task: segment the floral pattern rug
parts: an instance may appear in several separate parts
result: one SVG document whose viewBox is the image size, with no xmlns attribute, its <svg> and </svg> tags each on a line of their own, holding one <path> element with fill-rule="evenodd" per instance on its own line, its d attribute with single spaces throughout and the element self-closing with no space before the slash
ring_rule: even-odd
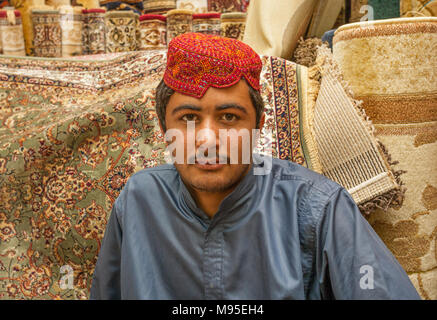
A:
<svg viewBox="0 0 437 320">
<path fill-rule="evenodd" d="M 151 88 L 160 80 L 165 60 L 165 54 L 161 52 L 148 55 L 136 53 L 122 55 L 115 59 L 94 61 L 34 59 L 0 59 L 0 117 L 2 121 L 0 132 L 0 296 L 4 299 L 76 299 L 87 298 L 94 266 L 112 204 L 129 176 L 137 170 L 161 163 L 163 144 L 157 127 Z M 62 277 L 73 275 L 73 287 L 68 283 L 62 285 Z"/>
</svg>

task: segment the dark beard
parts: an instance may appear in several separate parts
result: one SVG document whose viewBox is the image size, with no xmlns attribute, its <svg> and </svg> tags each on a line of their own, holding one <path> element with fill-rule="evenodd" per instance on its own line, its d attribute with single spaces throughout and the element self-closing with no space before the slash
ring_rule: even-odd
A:
<svg viewBox="0 0 437 320">
<path fill-rule="evenodd" d="M 184 183 L 190 187 L 199 191 L 214 193 L 221 193 L 229 190 L 235 187 L 244 177 L 247 172 L 250 165 L 248 164 L 244 165 L 243 169 L 240 174 L 233 177 L 229 180 L 223 183 L 210 184 L 206 184 L 202 181 L 198 182 L 193 182 L 185 181 L 184 179 Z"/>
</svg>

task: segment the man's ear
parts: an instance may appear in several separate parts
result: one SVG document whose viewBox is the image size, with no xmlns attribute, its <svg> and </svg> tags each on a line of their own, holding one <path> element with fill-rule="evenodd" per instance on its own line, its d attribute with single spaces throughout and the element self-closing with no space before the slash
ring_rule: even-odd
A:
<svg viewBox="0 0 437 320">
<path fill-rule="evenodd" d="M 263 129 L 265 122 L 265 114 L 264 111 L 261 115 L 260 119 L 259 120 L 258 129 L 261 130 Z"/>
<path fill-rule="evenodd" d="M 161 122 L 158 118 L 158 123 L 162 134 L 164 138 L 165 134 L 165 130 L 164 130 Z"/>
</svg>

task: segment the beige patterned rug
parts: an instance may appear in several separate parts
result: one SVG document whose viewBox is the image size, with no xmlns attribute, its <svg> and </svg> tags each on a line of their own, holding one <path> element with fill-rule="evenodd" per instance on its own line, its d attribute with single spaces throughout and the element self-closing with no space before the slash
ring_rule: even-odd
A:
<svg viewBox="0 0 437 320">
<path fill-rule="evenodd" d="M 368 220 L 407 272 L 423 299 L 437 299 L 437 86 L 437 56 L 435 52 L 437 45 L 437 18 L 424 18 L 393 19 L 371 23 L 352 24 L 341 27 L 337 30 L 334 39 L 334 56 L 339 64 L 357 99 L 363 100 L 363 106 L 373 122 L 378 139 L 387 147 L 388 151 L 398 162 L 394 169 L 404 171 L 402 178 L 406 188 L 405 198 L 402 206 L 390 209 L 386 212 L 375 211 Z"/>
<path fill-rule="evenodd" d="M 385 213 L 377 211 L 371 215 L 370 223 L 409 274 L 411 279 L 424 299 L 437 299 L 437 151 L 437 121 L 403 124 L 375 124 L 378 138 L 389 147 L 390 153 L 400 162 L 395 168 L 407 171 L 401 176 L 407 188 L 403 205 L 397 209 L 391 209 Z"/>
</svg>

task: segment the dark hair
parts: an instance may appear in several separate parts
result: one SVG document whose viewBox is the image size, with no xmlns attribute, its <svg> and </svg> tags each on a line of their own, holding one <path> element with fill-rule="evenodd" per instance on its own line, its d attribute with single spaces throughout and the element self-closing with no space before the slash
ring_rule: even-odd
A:
<svg viewBox="0 0 437 320">
<path fill-rule="evenodd" d="M 166 130 L 165 121 L 166 107 L 172 95 L 175 91 L 166 85 L 162 79 L 156 89 L 156 93 L 155 97 L 156 103 L 156 110 L 158 118 L 164 131 Z M 264 103 L 262 98 L 259 92 L 254 89 L 249 85 L 249 95 L 256 112 L 256 128 L 258 129 L 260 119 L 262 114 L 264 110 Z"/>
</svg>

